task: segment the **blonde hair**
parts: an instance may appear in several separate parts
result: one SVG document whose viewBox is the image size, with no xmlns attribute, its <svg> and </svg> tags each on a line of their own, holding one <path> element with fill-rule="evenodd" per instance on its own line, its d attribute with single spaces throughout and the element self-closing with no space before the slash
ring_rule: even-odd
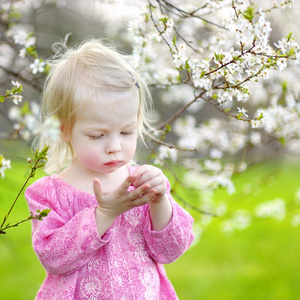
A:
<svg viewBox="0 0 300 300">
<path fill-rule="evenodd" d="M 152 128 L 148 112 L 149 108 L 152 104 L 151 94 L 147 85 L 134 67 L 136 64 L 132 57 L 120 53 L 114 48 L 97 39 L 88 39 L 75 46 L 74 48 L 65 48 L 63 53 L 55 54 L 49 62 L 51 70 L 47 78 L 45 83 L 42 101 L 42 116 L 44 120 L 43 128 L 46 120 L 54 116 L 58 117 L 64 129 L 62 135 L 70 133 L 75 120 L 75 112 L 80 106 L 88 101 L 92 101 L 94 105 L 97 101 L 101 101 L 101 93 L 111 92 L 118 93 L 137 89 L 139 94 L 138 127 L 138 137 L 145 144 L 145 138 Z M 45 171 L 49 174 L 61 171 L 70 161 L 73 157 L 71 146 L 67 143 L 63 141 L 63 137 L 57 138 L 54 142 L 49 140 L 49 137 L 40 135 L 38 143 L 38 148 L 43 148 L 45 144 L 50 146 L 48 153 L 48 160 L 45 167 Z M 62 50 L 62 45 L 57 45 L 56 49 Z"/>
</svg>

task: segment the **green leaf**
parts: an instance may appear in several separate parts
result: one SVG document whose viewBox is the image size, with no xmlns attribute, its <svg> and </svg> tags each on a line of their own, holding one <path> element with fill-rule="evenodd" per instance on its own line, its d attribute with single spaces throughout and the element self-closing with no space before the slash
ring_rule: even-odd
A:
<svg viewBox="0 0 300 300">
<path fill-rule="evenodd" d="M 242 14 L 244 18 L 250 21 L 252 21 L 254 17 L 255 6 L 254 8 L 254 6 L 250 6 L 242 13 L 244 14 Z"/>
<path fill-rule="evenodd" d="M 26 115 L 30 113 L 30 109 L 29 104 L 28 102 L 24 102 L 22 107 L 21 109 L 21 113 L 22 115 Z"/>
<path fill-rule="evenodd" d="M 295 52 L 295 48 L 293 46 L 287 53 L 288 56 L 292 56 Z"/>
<path fill-rule="evenodd" d="M 172 132 L 172 128 L 170 124 L 167 124 L 166 127 L 166 132 Z"/>
<path fill-rule="evenodd" d="M 175 47 L 176 43 L 176 35 L 174 35 L 172 41 L 172 42 Z"/>
<path fill-rule="evenodd" d="M 285 93 L 287 92 L 288 88 L 288 82 L 287 81 L 283 81 L 281 85 L 282 85 L 282 92 Z"/>
<path fill-rule="evenodd" d="M 50 213 L 51 209 L 45 209 L 40 212 L 40 217 L 45 217 Z"/>
<path fill-rule="evenodd" d="M 286 141 L 284 137 L 280 137 L 279 142 L 283 145 L 285 145 Z"/>
<path fill-rule="evenodd" d="M 146 13 L 144 14 L 145 20 L 146 23 L 150 21 L 150 18 L 148 14 Z"/>
</svg>

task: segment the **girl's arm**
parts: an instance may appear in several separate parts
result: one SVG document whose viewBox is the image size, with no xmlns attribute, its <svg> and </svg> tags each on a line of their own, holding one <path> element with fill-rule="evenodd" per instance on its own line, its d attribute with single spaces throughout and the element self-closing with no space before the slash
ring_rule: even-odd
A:
<svg viewBox="0 0 300 300">
<path fill-rule="evenodd" d="M 142 185 L 148 184 L 149 188 L 149 191 L 153 192 L 155 196 L 150 203 L 150 212 L 152 228 L 153 230 L 158 231 L 162 230 L 170 221 L 172 217 L 172 206 L 168 197 L 167 192 L 167 180 L 161 170 L 157 168 L 150 165 L 144 165 L 137 169 L 133 175 L 137 177 L 132 184 L 137 188 Z"/>
<path fill-rule="evenodd" d="M 143 232 L 147 246 L 147 250 L 149 254 L 153 259 L 159 263 L 163 264 L 167 264 L 173 262 L 183 254 L 189 247 L 194 239 L 193 230 L 193 218 L 178 204 L 173 199 L 171 195 L 167 195 L 172 206 L 172 217 L 170 221 L 162 230 L 158 231 L 154 230 L 152 224 L 150 207 L 148 210 L 144 224 Z"/>
<path fill-rule="evenodd" d="M 169 199 L 167 195 L 165 194 L 158 202 L 157 199 L 156 199 L 150 203 L 150 212 L 152 228 L 155 231 L 160 231 L 162 230 L 168 225 L 172 218 L 172 206 Z"/>
<path fill-rule="evenodd" d="M 154 260 L 155 260 L 159 263 L 170 263 L 176 259 L 184 253 L 190 245 L 194 238 L 193 231 L 192 232 L 193 219 L 189 214 L 174 201 L 170 194 L 170 185 L 167 179 L 160 170 L 152 166 L 145 165 L 140 167 L 133 175 L 138 177 L 133 183 L 136 187 L 140 184 L 149 184 L 151 190 L 155 191 L 156 197 L 150 202 L 144 225 L 143 233 L 147 244 L 148 252 Z"/>
<path fill-rule="evenodd" d="M 56 191 L 49 177 L 44 177 L 36 182 L 27 189 L 25 194 L 29 207 L 30 211 L 42 210 L 51 208 L 51 210 L 47 217 L 41 221 L 37 220 L 32 220 L 32 239 L 33 247 L 40 261 L 46 270 L 52 274 L 63 275 L 67 275 L 76 271 L 84 267 L 96 252 L 109 241 L 109 234 L 108 232 L 100 237 L 98 233 L 94 215 L 95 215 L 96 205 L 82 210 L 73 216 L 66 202 L 65 204 L 58 200 L 59 196 Z"/>
</svg>

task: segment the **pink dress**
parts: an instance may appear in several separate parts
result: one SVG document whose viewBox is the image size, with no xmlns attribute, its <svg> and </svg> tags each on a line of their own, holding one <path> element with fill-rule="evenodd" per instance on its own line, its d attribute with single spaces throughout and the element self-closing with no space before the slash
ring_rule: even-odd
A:
<svg viewBox="0 0 300 300">
<path fill-rule="evenodd" d="M 178 299 L 173 287 L 167 277 L 162 264 L 171 263 L 184 253 L 190 245 L 193 239 L 192 225 L 193 221 L 192 217 L 172 199 L 168 182 L 168 193 L 173 209 L 173 214 L 170 223 L 161 231 L 152 231 L 148 205 L 133 208 L 117 217 L 112 225 L 101 238 L 98 234 L 94 215 L 97 204 L 95 196 L 78 190 L 54 175 L 41 178 L 27 188 L 25 195 L 31 212 L 51 208 L 51 213 L 42 221 L 32 220 L 32 237 L 33 247 L 39 259 L 46 271 L 46 277 L 38 292 L 36 299 L 52 300 L 91 299 L 95 300 L 101 299 L 112 300 L 116 299 L 141 300 Z M 135 167 L 130 167 L 130 172 L 133 173 Z"/>
</svg>

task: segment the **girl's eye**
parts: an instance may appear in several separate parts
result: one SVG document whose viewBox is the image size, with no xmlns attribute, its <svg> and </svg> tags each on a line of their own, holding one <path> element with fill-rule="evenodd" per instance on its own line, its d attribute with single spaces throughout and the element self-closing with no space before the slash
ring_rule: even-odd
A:
<svg viewBox="0 0 300 300">
<path fill-rule="evenodd" d="M 131 135 L 134 133 L 131 131 L 125 131 L 120 133 L 123 135 Z"/>
<path fill-rule="evenodd" d="M 101 139 L 103 136 L 103 134 L 99 134 L 101 135 L 88 135 L 88 138 L 92 140 L 94 140 Z"/>
</svg>

